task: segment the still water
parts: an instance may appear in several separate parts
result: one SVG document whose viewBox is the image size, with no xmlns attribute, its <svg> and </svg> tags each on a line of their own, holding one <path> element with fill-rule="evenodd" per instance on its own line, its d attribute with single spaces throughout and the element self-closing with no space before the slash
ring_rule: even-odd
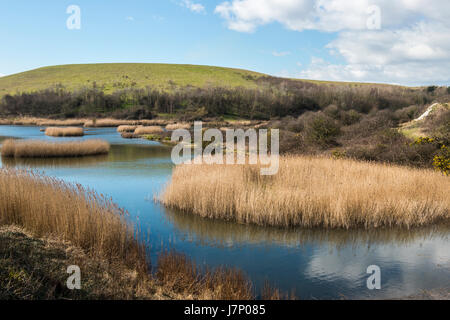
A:
<svg viewBox="0 0 450 320">
<path fill-rule="evenodd" d="M 109 196 L 122 207 L 128 210 L 132 219 L 138 223 L 148 242 L 152 263 L 157 264 L 157 254 L 164 248 L 172 248 L 187 255 L 199 263 L 213 266 L 226 265 L 244 270 L 258 289 L 267 280 L 277 287 L 287 292 L 294 290 L 297 297 L 305 299 L 349 299 L 398 298 L 421 293 L 422 290 L 450 289 L 450 228 L 442 226 L 416 230 L 336 231 L 268 228 L 241 225 L 229 222 L 206 220 L 195 216 L 166 209 L 154 201 L 154 195 L 161 191 L 170 178 L 173 167 L 170 157 L 171 149 L 156 142 L 122 139 L 114 128 L 90 129 L 82 139 L 100 138 L 109 141 L 112 147 L 109 155 L 105 156 L 71 159 L 0 160 L 0 167 L 31 168 L 70 182 L 76 182 Z M 0 126 L 0 143 L 7 137 L 50 140 L 78 140 L 81 138 L 48 138 L 36 127 L 10 126 Z M 369 276 L 366 271 L 371 264 L 381 267 L 381 290 L 367 290 L 366 281 Z"/>
</svg>

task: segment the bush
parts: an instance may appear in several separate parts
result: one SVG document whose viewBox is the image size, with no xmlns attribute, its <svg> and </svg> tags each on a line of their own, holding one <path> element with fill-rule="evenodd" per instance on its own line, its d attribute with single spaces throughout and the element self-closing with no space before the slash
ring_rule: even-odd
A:
<svg viewBox="0 0 450 320">
<path fill-rule="evenodd" d="M 434 157 L 433 164 L 434 168 L 439 171 L 443 173 L 445 175 L 449 175 L 450 173 L 450 148 L 449 148 L 445 145 L 443 145 L 440 150 L 438 154 Z"/>
<path fill-rule="evenodd" d="M 309 142 L 324 147 L 336 144 L 336 138 L 340 132 L 340 128 L 335 121 L 331 118 L 321 113 L 312 115 L 309 120 L 306 124 L 306 136 Z"/>
</svg>

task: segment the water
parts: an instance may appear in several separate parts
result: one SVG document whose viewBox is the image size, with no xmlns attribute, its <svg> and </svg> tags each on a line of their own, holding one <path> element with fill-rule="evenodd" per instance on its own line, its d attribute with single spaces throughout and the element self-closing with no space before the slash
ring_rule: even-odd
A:
<svg viewBox="0 0 450 320">
<path fill-rule="evenodd" d="M 370 298 L 397 298 L 417 294 L 423 290 L 450 289 L 450 228 L 442 226 L 416 230 L 338 231 L 268 228 L 241 225 L 228 222 L 208 220 L 166 209 L 153 201 L 154 195 L 161 191 L 169 179 L 173 168 L 170 158 L 170 148 L 151 141 L 122 139 L 113 127 L 89 130 L 83 139 L 101 138 L 109 141 L 112 146 L 110 154 L 106 156 L 70 159 L 56 159 L 0 160 L 0 167 L 32 168 L 70 182 L 76 182 L 112 197 L 115 202 L 129 211 L 132 219 L 138 222 L 149 244 L 152 263 L 156 263 L 158 253 L 164 248 L 170 247 L 185 253 L 199 263 L 214 266 L 225 265 L 240 268 L 247 273 L 258 289 L 267 280 L 284 291 L 294 290 L 297 297 L 308 299 Z M 51 140 L 77 140 L 81 138 L 48 138 L 36 127 L 0 126 L 0 143 L 6 137 L 27 138 Z M 368 276 L 366 270 L 369 265 L 378 265 L 381 269 L 382 290 L 368 290 L 366 284 Z"/>
</svg>

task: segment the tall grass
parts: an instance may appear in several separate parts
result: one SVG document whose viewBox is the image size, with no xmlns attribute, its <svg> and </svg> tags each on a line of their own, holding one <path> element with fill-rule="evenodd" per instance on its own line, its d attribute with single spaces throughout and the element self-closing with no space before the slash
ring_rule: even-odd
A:
<svg viewBox="0 0 450 320">
<path fill-rule="evenodd" d="M 163 133 L 164 131 L 162 127 L 160 126 L 147 126 L 143 127 L 139 127 L 133 132 L 138 135 L 148 134 Z"/>
<path fill-rule="evenodd" d="M 171 131 L 179 129 L 190 129 L 191 127 L 192 126 L 188 123 L 178 123 L 174 124 L 168 124 L 166 127 L 167 130 Z"/>
<path fill-rule="evenodd" d="M 126 125 L 122 125 L 118 127 L 117 130 L 119 133 L 128 132 L 128 133 L 131 132 L 131 133 L 135 131 L 137 127 L 138 126 Z"/>
<path fill-rule="evenodd" d="M 48 238 L 64 240 L 63 246 L 72 248 L 67 252 L 62 251 L 69 256 L 79 247 L 92 258 L 81 260 L 88 279 L 96 279 L 94 292 L 110 298 L 122 297 L 142 298 L 161 297 L 175 299 L 254 299 L 251 282 L 241 271 L 224 267 L 213 269 L 199 267 L 184 255 L 164 252 L 160 256 L 155 275 L 149 274 L 146 248 L 140 237 L 136 227 L 129 222 L 127 212 L 116 205 L 111 199 L 84 188 L 78 184 L 69 184 L 57 179 L 28 171 L 9 169 L 0 169 L 0 226 L 18 226 L 31 233 L 34 238 Z M 19 252 L 13 259 L 41 264 L 51 259 L 56 263 L 61 263 L 56 256 L 44 255 L 37 247 L 31 249 L 31 256 L 21 258 Z M 55 293 L 51 286 L 59 285 L 64 287 L 64 283 L 55 282 L 47 283 L 48 279 L 59 278 L 59 272 L 55 277 L 54 270 L 49 270 L 46 279 L 39 278 L 39 272 L 35 279 L 36 283 L 50 292 Z M 30 293 L 29 283 L 22 283 L 17 288 L 17 282 L 7 289 L 19 292 Z M 13 241 L 9 250 L 14 246 L 22 246 L 21 242 Z M 98 262 L 98 259 L 106 259 L 106 263 Z M 110 292 L 111 287 L 119 293 Z M 93 286 L 85 285 L 84 289 Z M 114 287 L 120 286 L 121 291 Z"/>
<path fill-rule="evenodd" d="M 128 125 L 131 123 L 130 122 L 126 120 L 122 120 L 112 119 L 104 118 L 106 119 L 101 119 L 89 120 L 84 123 L 85 128 L 86 127 L 117 127 L 123 125 Z"/>
<path fill-rule="evenodd" d="M 120 209 L 109 199 L 92 191 L 85 190 L 81 185 L 71 185 L 55 179 L 31 172 L 8 169 L 0 169 L 0 225 L 15 225 L 20 226 L 31 232 L 38 237 L 54 236 L 70 242 L 91 254 L 120 259 L 129 266 L 146 268 L 145 248 L 139 242 L 134 228 L 126 219 L 126 212 Z"/>
<path fill-rule="evenodd" d="M 253 291 L 251 283 L 241 270 L 226 268 L 218 268 L 214 270 L 207 268 L 202 268 L 184 255 L 173 252 L 164 252 L 159 255 L 156 277 L 164 286 L 172 291 L 185 297 L 191 295 L 203 300 L 217 299 L 222 300 L 247 300 L 254 299 Z"/>
<path fill-rule="evenodd" d="M 159 198 L 167 206 L 194 213 L 206 218 L 217 218 L 245 223 L 288 227 L 292 226 L 338 228 L 416 227 L 436 223 L 450 221 L 450 198 L 448 194 L 450 183 L 449 178 L 430 170 L 424 170 L 354 161 L 312 157 L 289 156 L 280 158 L 280 168 L 278 174 L 271 176 L 261 176 L 259 166 L 219 165 L 182 165 L 175 168 L 170 183 Z"/>
<path fill-rule="evenodd" d="M 101 140 L 92 140 L 63 142 L 50 142 L 35 140 L 17 140 L 9 139 L 4 141 L 1 150 L 2 157 L 29 158 L 41 158 L 64 157 L 72 157 L 89 156 L 106 154 L 109 152 L 110 146 L 108 142 Z"/>
<path fill-rule="evenodd" d="M 83 128 L 75 127 L 60 128 L 58 127 L 50 127 L 45 130 L 45 135 L 55 137 L 75 137 L 84 136 L 84 132 Z"/>
</svg>

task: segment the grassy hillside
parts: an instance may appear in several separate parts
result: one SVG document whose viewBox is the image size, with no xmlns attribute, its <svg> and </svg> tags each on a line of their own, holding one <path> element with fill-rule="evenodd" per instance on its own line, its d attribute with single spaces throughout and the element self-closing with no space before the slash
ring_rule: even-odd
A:
<svg viewBox="0 0 450 320">
<path fill-rule="evenodd" d="M 172 64 L 130 63 L 115 63 L 111 64 L 93 64 L 65 65 L 45 67 L 0 78 L 0 97 L 10 94 L 35 91 L 48 88 L 61 84 L 69 90 L 90 86 L 95 82 L 98 87 L 102 87 L 105 93 L 110 93 L 119 89 L 130 88 L 143 88 L 150 86 L 162 89 L 169 89 L 174 85 L 182 87 L 190 85 L 196 87 L 214 86 L 255 88 L 257 84 L 256 79 L 263 77 L 274 78 L 264 74 L 240 69 L 207 66 Z M 290 81 L 307 82 L 322 85 L 333 85 L 338 84 L 353 87 L 366 86 L 389 87 L 396 87 L 393 85 L 379 84 L 323 81 L 290 79 L 285 79 Z"/>
<path fill-rule="evenodd" d="M 69 89 L 74 89 L 84 86 L 91 86 L 95 81 L 98 86 L 103 86 L 106 93 L 120 89 L 133 87 L 140 88 L 152 86 L 164 89 L 170 88 L 174 84 L 178 86 L 190 86 L 203 87 L 209 84 L 230 87 L 241 86 L 251 88 L 257 86 L 254 80 L 265 75 L 262 74 L 238 69 L 204 66 L 167 64 L 86 64 L 84 65 L 68 65 L 45 67 L 0 78 L 0 96 L 10 93 L 35 91 L 41 89 L 45 89 L 60 84 Z"/>
</svg>

